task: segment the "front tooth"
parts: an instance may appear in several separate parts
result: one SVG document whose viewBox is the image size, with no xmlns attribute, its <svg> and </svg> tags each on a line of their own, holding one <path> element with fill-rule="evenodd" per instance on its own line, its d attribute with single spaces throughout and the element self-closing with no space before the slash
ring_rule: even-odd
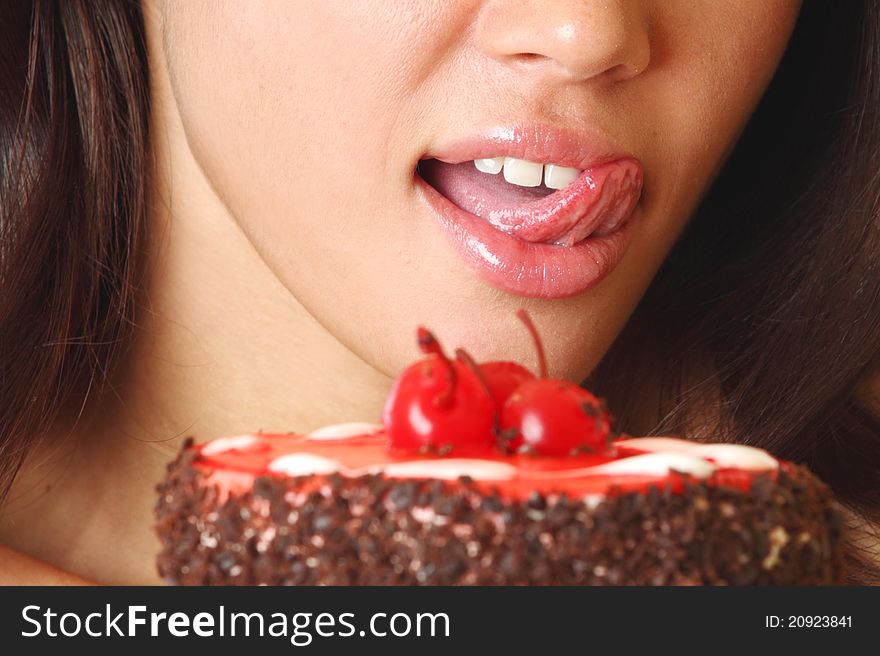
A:
<svg viewBox="0 0 880 656">
<path fill-rule="evenodd" d="M 504 157 L 497 157 L 493 158 L 475 159 L 474 164 L 477 170 L 484 173 L 493 174 L 498 174 L 502 170 L 504 162 Z"/>
<path fill-rule="evenodd" d="M 536 187 L 541 185 L 543 172 L 543 164 L 526 161 L 509 157 L 505 157 L 503 166 L 504 178 L 508 183 L 526 187 Z"/>
<path fill-rule="evenodd" d="M 564 188 L 580 176 L 580 170 L 574 168 L 564 167 L 552 164 L 548 164 L 544 166 L 544 183 L 546 187 L 559 190 Z"/>
</svg>

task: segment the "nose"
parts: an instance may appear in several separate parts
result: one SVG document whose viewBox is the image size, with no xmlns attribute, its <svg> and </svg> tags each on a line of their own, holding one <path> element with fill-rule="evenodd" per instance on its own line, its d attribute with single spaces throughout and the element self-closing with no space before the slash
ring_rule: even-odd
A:
<svg viewBox="0 0 880 656">
<path fill-rule="evenodd" d="M 648 19 L 643 0 L 490 0 L 481 9 L 476 22 L 476 37 L 479 48 L 493 58 L 507 64 L 536 66 L 568 81 L 581 81 L 602 76 L 608 79 L 618 81 L 636 76 L 648 66 L 651 54 Z"/>
</svg>

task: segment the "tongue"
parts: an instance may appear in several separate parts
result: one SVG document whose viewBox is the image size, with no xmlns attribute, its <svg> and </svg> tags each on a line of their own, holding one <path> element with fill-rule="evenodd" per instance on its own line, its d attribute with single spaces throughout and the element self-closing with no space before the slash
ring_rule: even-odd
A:
<svg viewBox="0 0 880 656">
<path fill-rule="evenodd" d="M 603 234 L 611 231 L 629 214 L 638 199 L 641 186 L 641 173 L 639 165 L 631 160 L 604 165 L 575 181 L 564 190 L 556 191 L 543 186 L 525 187 L 506 182 L 501 173 L 495 175 L 479 172 L 471 161 L 451 164 L 428 158 L 419 163 L 419 173 L 424 180 L 459 208 L 488 221 L 497 228 L 528 241 L 550 243 L 569 246 L 592 233 Z"/>
<path fill-rule="evenodd" d="M 420 163 L 420 171 L 426 181 L 459 207 L 482 218 L 487 218 L 488 212 L 504 206 L 524 204 L 538 200 L 554 192 L 545 186 L 527 187 L 507 183 L 501 173 L 495 175 L 483 173 L 477 170 L 472 162 L 450 164 L 432 159 Z"/>
</svg>

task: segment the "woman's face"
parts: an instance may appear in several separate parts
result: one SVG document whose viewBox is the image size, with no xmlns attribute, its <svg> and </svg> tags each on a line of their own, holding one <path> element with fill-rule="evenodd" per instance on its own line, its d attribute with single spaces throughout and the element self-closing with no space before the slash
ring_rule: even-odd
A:
<svg viewBox="0 0 880 656">
<path fill-rule="evenodd" d="M 527 306 L 544 337 L 553 374 L 577 380 L 588 374 L 621 329 L 744 126 L 778 64 L 800 7 L 796 0 L 298 0 L 219 0 L 205 3 L 169 2 L 164 9 L 164 44 L 174 96 L 190 148 L 211 185 L 270 270 L 325 328 L 376 368 L 392 375 L 413 358 L 415 325 L 430 326 L 448 346 L 466 345 L 476 357 L 533 360 L 532 344 L 513 312 Z"/>
</svg>

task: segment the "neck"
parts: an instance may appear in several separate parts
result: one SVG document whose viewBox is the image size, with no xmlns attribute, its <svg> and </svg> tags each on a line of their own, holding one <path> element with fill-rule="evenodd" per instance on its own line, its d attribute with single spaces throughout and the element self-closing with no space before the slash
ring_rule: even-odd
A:
<svg viewBox="0 0 880 656">
<path fill-rule="evenodd" d="M 76 574 L 107 583 L 148 583 L 156 580 L 154 557 L 158 546 L 151 527 L 156 485 L 187 435 L 200 440 L 256 430 L 306 432 L 324 424 L 352 420 L 377 421 L 391 380 L 358 357 L 320 324 L 271 272 L 211 187 L 189 151 L 177 114 L 168 103 L 159 103 L 154 112 L 155 166 L 147 273 L 131 348 L 114 374 L 100 403 L 92 403 L 72 427 L 62 430 L 69 438 L 37 451 L 16 484 L 11 501 L 0 523 L 0 541 Z M 157 97 L 167 98 L 159 79 Z"/>
</svg>

